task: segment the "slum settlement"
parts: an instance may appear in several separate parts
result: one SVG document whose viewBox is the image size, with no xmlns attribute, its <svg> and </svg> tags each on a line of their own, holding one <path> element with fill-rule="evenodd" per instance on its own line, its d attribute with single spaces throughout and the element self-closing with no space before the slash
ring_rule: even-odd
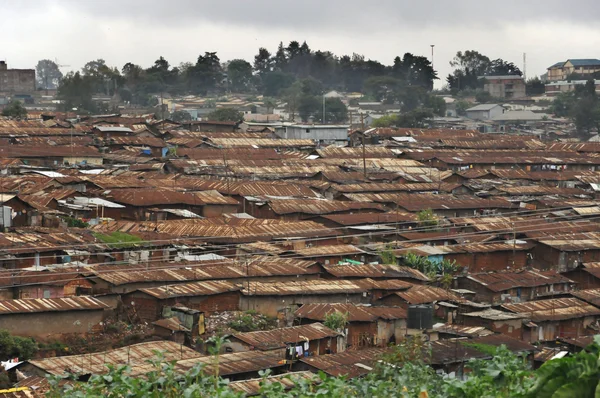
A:
<svg viewBox="0 0 600 398">
<path fill-rule="evenodd" d="M 10 380 L 42 384 L 44 376 L 76 373 L 81 381 L 108 371 L 106 365 L 130 365 L 132 375 L 142 375 L 149 370 L 148 362 L 158 350 L 182 374 L 199 363 L 214 367 L 239 390 L 255 388 L 259 372 L 270 368 L 273 378 L 291 372 L 310 381 L 314 372 L 360 378 L 395 344 L 416 335 L 428 343 L 428 364 L 438 371 L 461 375 L 469 359 L 490 357 L 478 345 L 503 346 L 532 360 L 545 349 L 572 351 L 600 330 L 600 160 L 598 143 L 545 141 L 534 135 L 485 134 L 475 130 L 441 129 L 350 129 L 346 126 L 290 126 L 284 137 L 267 123 L 244 128 L 235 122 L 179 122 L 149 116 L 106 115 L 71 118 L 56 114 L 28 120 L 1 119 L 0 129 L 0 328 L 15 336 L 33 338 L 41 350 L 31 358 L 2 358 Z M 211 358 L 211 336 L 226 337 L 217 366 Z"/>
</svg>

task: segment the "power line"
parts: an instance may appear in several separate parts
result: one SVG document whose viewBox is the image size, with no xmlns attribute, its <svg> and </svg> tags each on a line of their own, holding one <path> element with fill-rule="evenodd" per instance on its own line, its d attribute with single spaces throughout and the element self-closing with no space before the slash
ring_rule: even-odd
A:
<svg viewBox="0 0 600 398">
<path fill-rule="evenodd" d="M 147 266 L 140 268 L 127 267 L 126 270 L 88 270 L 88 272 L 92 272 L 96 275 L 106 273 L 106 274 L 121 272 L 146 271 L 154 272 L 155 271 L 171 270 L 179 268 L 209 267 L 221 264 L 236 266 L 230 262 L 226 262 L 222 260 L 216 261 L 209 260 L 204 264 L 197 264 L 177 263 L 182 266 L 169 266 L 162 268 L 155 267 L 148 269 Z M 309 261 L 305 256 L 292 256 L 288 257 L 274 257 L 272 261 L 295 259 Z M 82 269 L 82 271 L 66 272 L 53 272 L 47 275 L 78 275 L 87 271 Z M 19 287 L 37 285 L 44 285 L 46 282 L 29 283 L 25 284 L 7 285 L 7 287 Z M 98 263 L 96 264 L 91 264 L 81 267 L 86 268 L 90 268 L 103 265 Z M 52 283 L 72 281 L 78 279 L 76 278 L 57 281 L 55 279 Z M 495 241 L 478 243 L 479 245 L 494 244 L 499 243 Z M 444 247 L 457 247 L 464 246 L 464 244 L 445 245 Z M 411 240 L 397 242 L 402 244 L 413 243 Z M 547 229 L 536 229 L 528 232 L 540 232 Z M 536 240 L 535 238 L 524 238 L 523 241 Z M 163 260 L 150 260 L 147 262 L 163 262 Z M 371 244 L 365 244 L 363 245 L 354 245 L 357 247 L 373 245 Z M 14 278 L 18 278 L 23 276 L 10 276 Z M 257 263 L 262 261 L 259 259 L 255 259 Z M 261 253 L 254 253 L 253 255 L 257 256 Z M 245 265 L 238 265 L 243 269 Z M 222 256 L 227 258 L 234 257 L 232 254 L 230 257 Z M 105 263 L 114 265 L 116 263 Z M 269 260 L 262 260 L 268 263 Z M 555 227 L 549 229 L 555 229 L 559 227 Z M 453 236 L 461 236 L 459 234 Z M 410 246 L 406 248 L 410 250 Z M 26 276 L 31 278 L 31 275 Z"/>
</svg>

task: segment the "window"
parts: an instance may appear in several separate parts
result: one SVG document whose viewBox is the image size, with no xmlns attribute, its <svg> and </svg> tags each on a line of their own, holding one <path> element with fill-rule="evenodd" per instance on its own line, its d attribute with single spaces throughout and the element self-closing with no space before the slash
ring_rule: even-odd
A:
<svg viewBox="0 0 600 398">
<path fill-rule="evenodd" d="M 306 130 L 306 133 L 310 133 L 310 129 L 308 127 Z"/>
<path fill-rule="evenodd" d="M 50 298 L 50 290 L 44 290 L 43 297 L 46 298 Z"/>
</svg>

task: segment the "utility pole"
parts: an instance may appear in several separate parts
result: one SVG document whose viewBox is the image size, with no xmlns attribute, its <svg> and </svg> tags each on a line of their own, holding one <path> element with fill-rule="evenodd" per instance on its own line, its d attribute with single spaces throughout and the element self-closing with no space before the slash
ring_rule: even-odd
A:
<svg viewBox="0 0 600 398">
<path fill-rule="evenodd" d="M 430 44 L 431 50 L 431 64 L 433 70 L 434 68 L 434 49 L 435 45 L 433 43 L 431 46 Z"/>
<path fill-rule="evenodd" d="M 326 124 L 325 113 L 325 94 L 323 94 L 323 119 L 322 124 Z"/>
<path fill-rule="evenodd" d="M 367 175 L 366 160 L 365 137 L 364 120 L 364 116 L 365 115 L 361 114 L 361 125 L 362 145 L 362 152 L 363 162 L 364 176 L 366 179 Z"/>
</svg>

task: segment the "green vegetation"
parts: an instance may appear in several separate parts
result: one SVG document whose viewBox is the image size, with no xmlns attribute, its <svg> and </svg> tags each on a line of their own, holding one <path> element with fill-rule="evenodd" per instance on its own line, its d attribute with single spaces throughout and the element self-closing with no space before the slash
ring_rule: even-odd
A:
<svg viewBox="0 0 600 398">
<path fill-rule="evenodd" d="M 405 265 L 418 270 L 431 277 L 434 277 L 439 274 L 442 275 L 452 275 L 458 271 L 459 267 L 456 263 L 456 261 L 450 261 L 445 259 L 440 262 L 434 262 L 425 257 L 416 255 L 412 253 L 407 253 L 402 259 Z"/>
<path fill-rule="evenodd" d="M 210 113 L 206 116 L 206 120 L 215 121 L 222 121 L 239 122 L 243 120 L 243 113 L 231 108 L 220 108 Z"/>
<path fill-rule="evenodd" d="M 340 331 L 344 330 L 348 323 L 348 319 L 349 313 L 343 313 L 336 311 L 326 315 L 323 324 L 327 327 L 333 330 Z"/>
<path fill-rule="evenodd" d="M 600 101 L 596 92 L 594 80 L 590 80 L 584 85 L 579 85 L 575 86 L 575 91 L 571 92 L 560 93 L 555 99 L 551 108 L 553 113 L 558 117 L 567 117 L 571 119 L 575 125 L 580 138 L 587 139 L 593 130 L 600 132 Z"/>
<path fill-rule="evenodd" d="M 77 218 L 71 217 L 63 217 L 64 221 L 66 221 L 68 227 L 85 228 L 86 228 L 90 225 L 88 223 L 81 220 Z"/>
<path fill-rule="evenodd" d="M 417 213 L 417 217 L 420 225 L 426 227 L 431 227 L 438 226 L 439 222 L 439 220 L 436 214 L 430 209 L 426 209 L 422 210 Z"/>
<path fill-rule="evenodd" d="M 93 233 L 95 238 L 108 245 L 112 248 L 124 248 L 136 246 L 138 243 L 142 242 L 142 239 L 136 236 L 121 232 L 116 231 L 109 234 Z"/>
<path fill-rule="evenodd" d="M 261 372 L 262 378 L 260 396 L 265 398 L 286 397 L 364 397 L 368 398 L 383 397 L 421 398 L 430 397 L 469 398 L 561 398 L 566 397 L 589 398 L 598 397 L 600 374 L 600 341 L 597 335 L 596 341 L 584 351 L 569 357 L 547 361 L 538 371 L 533 371 L 524 356 L 512 354 L 505 346 L 495 347 L 481 345 L 471 346 L 476 349 L 489 354 L 490 358 L 469 360 L 464 366 L 468 377 L 464 379 L 447 377 L 437 374 L 427 363 L 428 356 L 427 343 L 419 338 L 409 339 L 392 348 L 390 352 L 383 356 L 373 371 L 363 378 L 329 377 L 321 373 L 314 382 L 298 381 L 291 390 L 286 391 L 280 383 L 266 381 L 270 371 Z M 242 393 L 235 392 L 228 385 L 228 381 L 220 378 L 218 373 L 219 351 L 226 339 L 216 338 L 211 342 L 213 354 L 213 371 L 209 374 L 202 371 L 202 366 L 196 366 L 186 373 L 180 374 L 174 370 L 174 363 L 164 363 L 159 352 L 155 353 L 158 359 L 150 361 L 154 368 L 142 378 L 134 378 L 128 375 L 129 367 L 110 368 L 108 374 L 90 377 L 90 382 L 59 386 L 60 377 L 50 378 L 52 389 L 47 396 L 52 398 L 93 397 L 209 397 L 243 397 Z"/>
<path fill-rule="evenodd" d="M 18 119 L 27 118 L 27 110 L 25 109 L 20 101 L 12 101 L 7 105 L 6 105 L 2 111 L 2 116 L 15 118 Z"/>
<path fill-rule="evenodd" d="M 273 329 L 276 325 L 275 319 L 273 319 L 263 315 L 250 310 L 236 316 L 236 318 L 231 321 L 227 324 L 228 327 L 238 332 L 248 332 Z"/>
<path fill-rule="evenodd" d="M 470 51 L 468 50 L 464 52 L 459 51 L 449 64 L 456 69 L 446 79 L 451 90 L 455 92 L 467 89 L 475 90 L 483 87 L 484 81 L 478 77 L 484 76 L 515 75 L 522 76 L 522 72 L 514 63 L 505 61 L 501 59 L 492 60 L 488 57 L 476 51 Z"/>
<path fill-rule="evenodd" d="M 3 360 L 11 358 L 19 358 L 19 360 L 26 360 L 32 358 L 38 350 L 39 348 L 34 339 L 16 336 L 12 336 L 7 330 L 0 330 L 0 356 Z"/>
<path fill-rule="evenodd" d="M 382 264 L 397 264 L 397 258 L 393 250 L 395 249 L 391 246 L 388 246 L 378 254 L 381 259 Z"/>
<path fill-rule="evenodd" d="M 422 108 L 418 108 L 402 114 L 386 115 L 373 121 L 370 127 L 390 127 L 413 128 L 426 128 L 434 117 L 434 113 L 430 109 Z"/>
</svg>

